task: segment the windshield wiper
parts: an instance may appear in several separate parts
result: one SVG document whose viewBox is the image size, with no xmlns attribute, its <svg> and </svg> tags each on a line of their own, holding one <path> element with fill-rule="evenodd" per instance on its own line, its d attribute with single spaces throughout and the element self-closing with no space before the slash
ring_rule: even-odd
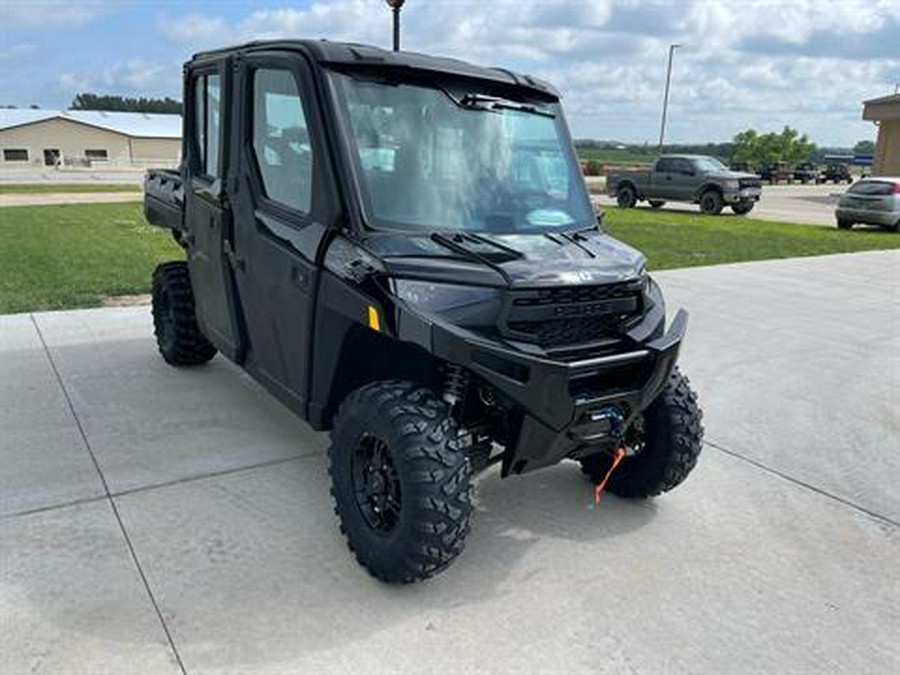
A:
<svg viewBox="0 0 900 675">
<path fill-rule="evenodd" d="M 511 110 L 528 113 L 550 118 L 555 118 L 555 114 L 549 110 L 543 109 L 531 104 L 514 101 L 500 97 L 474 92 L 470 92 L 458 97 L 445 88 L 440 87 L 443 92 L 458 106 L 465 109 L 494 111 L 499 110 Z"/>
<path fill-rule="evenodd" d="M 485 265 L 498 273 L 508 286 L 512 286 L 512 279 L 503 267 L 485 254 L 479 253 L 463 245 L 466 240 L 473 240 L 480 243 L 486 243 L 494 246 L 502 251 L 507 252 L 507 260 L 521 258 L 522 254 L 507 247 L 483 238 L 474 236 L 469 233 L 456 233 L 448 236 L 435 231 L 430 237 L 432 241 L 456 253 Z"/>
</svg>

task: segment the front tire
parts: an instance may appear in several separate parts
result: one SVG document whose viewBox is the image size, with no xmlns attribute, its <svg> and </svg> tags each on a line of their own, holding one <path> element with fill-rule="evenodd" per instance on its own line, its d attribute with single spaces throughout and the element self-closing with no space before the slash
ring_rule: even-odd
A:
<svg viewBox="0 0 900 675">
<path fill-rule="evenodd" d="M 636 454 L 625 458 L 611 476 L 606 489 L 617 496 L 625 498 L 644 498 L 656 496 L 680 485 L 694 468 L 702 448 L 703 428 L 701 423 L 702 413 L 697 403 L 697 396 L 690 387 L 688 379 L 675 368 L 662 392 L 645 411 L 639 423 L 634 425 L 637 429 L 631 429 L 625 441 L 640 451 Z M 596 485 L 603 479 L 611 467 L 613 459 L 607 452 L 581 459 L 582 470 Z"/>
<path fill-rule="evenodd" d="M 471 465 L 465 454 L 454 446 L 458 428 L 446 405 L 429 390 L 407 382 L 375 382 L 352 392 L 341 405 L 335 418 L 329 457 L 335 510 L 348 543 L 359 563 L 375 577 L 387 583 L 410 583 L 430 577 L 446 568 L 462 552 L 469 529 L 472 509 Z"/>
<path fill-rule="evenodd" d="M 755 204 L 752 200 L 747 202 L 738 202 L 731 205 L 731 208 L 734 213 L 738 215 L 745 215 L 749 213 L 754 207 Z"/>
<path fill-rule="evenodd" d="M 850 220 L 842 218 L 838 218 L 836 223 L 838 228 L 846 230 L 852 228 L 854 223 Z"/>
<path fill-rule="evenodd" d="M 193 366 L 205 363 L 214 357 L 217 350 L 200 331 L 196 318 L 194 297 L 187 263 L 178 261 L 165 263 L 158 265 L 152 277 L 152 312 L 154 324 L 154 331 L 159 351 L 167 363 L 176 366 Z"/>
<path fill-rule="evenodd" d="M 720 214 L 723 208 L 723 201 L 722 196 L 717 190 L 711 189 L 704 192 L 701 196 L 699 202 L 701 212 L 706 215 L 716 215 Z"/>
</svg>

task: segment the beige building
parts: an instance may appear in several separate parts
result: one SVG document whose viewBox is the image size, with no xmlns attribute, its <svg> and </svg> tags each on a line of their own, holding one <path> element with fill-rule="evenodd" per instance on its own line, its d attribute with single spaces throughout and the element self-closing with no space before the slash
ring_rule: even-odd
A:
<svg viewBox="0 0 900 675">
<path fill-rule="evenodd" d="M 900 94 L 892 95 L 870 100 L 864 102 L 863 119 L 875 122 L 878 126 L 878 134 L 872 168 L 872 175 L 879 176 L 900 176 Z"/>
<path fill-rule="evenodd" d="M 109 167 L 176 166 L 179 160 L 181 148 L 181 117 L 176 115 L 93 111 L 62 111 L 19 109 L 0 109 L 0 169 L 46 167 Z"/>
</svg>

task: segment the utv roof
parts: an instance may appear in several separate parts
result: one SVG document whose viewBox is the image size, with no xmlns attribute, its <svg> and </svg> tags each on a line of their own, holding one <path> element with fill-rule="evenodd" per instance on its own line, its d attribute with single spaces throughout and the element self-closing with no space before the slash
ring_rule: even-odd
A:
<svg viewBox="0 0 900 675">
<path fill-rule="evenodd" d="M 389 70 L 412 70 L 425 71 L 452 76 L 488 80 L 507 85 L 523 87 L 555 99 L 559 99 L 559 93 L 552 85 L 535 77 L 518 73 L 499 67 L 482 67 L 455 59 L 403 51 L 395 52 L 364 44 L 333 42 L 324 40 L 278 40 L 256 41 L 221 49 L 200 52 L 194 55 L 193 60 L 203 60 L 226 56 L 272 50 L 291 50 L 303 53 L 313 60 L 323 65 L 338 65 L 356 67 L 383 68 Z"/>
</svg>

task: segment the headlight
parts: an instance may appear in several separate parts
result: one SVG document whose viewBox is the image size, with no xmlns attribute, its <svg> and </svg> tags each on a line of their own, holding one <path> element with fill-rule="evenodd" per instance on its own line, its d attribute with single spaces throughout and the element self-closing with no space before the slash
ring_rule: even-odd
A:
<svg viewBox="0 0 900 675">
<path fill-rule="evenodd" d="M 740 186 L 739 180 L 726 180 L 725 185 L 726 189 L 735 190 L 739 189 L 739 184 Z"/>
<path fill-rule="evenodd" d="M 427 311 L 440 312 L 455 309 L 486 302 L 498 297 L 497 289 L 475 286 L 468 286 L 402 279 L 392 279 L 394 291 L 398 298 Z"/>
</svg>

